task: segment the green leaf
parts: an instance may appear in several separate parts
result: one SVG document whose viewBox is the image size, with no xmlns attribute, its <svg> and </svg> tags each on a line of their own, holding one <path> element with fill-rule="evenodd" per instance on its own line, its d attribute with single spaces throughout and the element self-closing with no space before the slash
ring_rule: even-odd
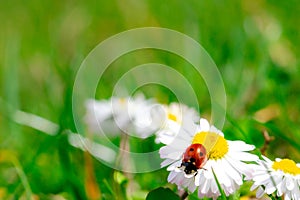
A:
<svg viewBox="0 0 300 200">
<path fill-rule="evenodd" d="M 169 200 L 178 200 L 180 199 L 178 195 L 173 192 L 173 191 L 168 188 L 158 187 L 160 188 L 157 188 L 149 192 L 146 198 L 146 200 L 156 200 L 160 199 Z"/>
</svg>

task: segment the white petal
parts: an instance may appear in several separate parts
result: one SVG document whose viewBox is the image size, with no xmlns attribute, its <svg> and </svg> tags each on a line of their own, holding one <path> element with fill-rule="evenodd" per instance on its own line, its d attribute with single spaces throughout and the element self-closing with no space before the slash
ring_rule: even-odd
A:
<svg viewBox="0 0 300 200">
<path fill-rule="evenodd" d="M 200 174 L 199 171 L 195 177 L 195 185 L 198 186 L 199 186 L 200 182 Z"/>
<path fill-rule="evenodd" d="M 201 194 L 202 193 L 204 194 L 208 192 L 211 184 L 211 180 L 205 180 L 203 184 L 204 185 L 199 186 L 199 190 L 201 190 Z"/>
<path fill-rule="evenodd" d="M 184 174 L 181 170 L 181 173 L 180 171 L 176 177 L 175 176 L 174 183 L 178 186 L 184 188 L 184 184 L 186 180 L 186 178 L 184 176 L 185 172 Z"/>
<path fill-rule="evenodd" d="M 278 176 L 277 174 L 273 173 L 271 173 L 272 181 L 273 179 L 272 183 L 274 184 L 275 182 L 275 187 L 278 189 L 281 187 L 279 186 L 282 182 L 282 176 Z"/>
<path fill-rule="evenodd" d="M 256 185 L 255 183 L 251 186 L 250 191 L 256 190 L 255 189 L 260 185 Z"/>
<path fill-rule="evenodd" d="M 227 187 L 223 185 L 220 186 L 225 189 L 223 189 L 224 191 L 226 196 L 228 196 L 233 193 L 234 193 L 235 189 L 234 191 L 235 187 L 232 187 L 230 184 L 230 187 Z"/>
<path fill-rule="evenodd" d="M 176 177 L 177 175 L 178 177 L 179 173 L 172 171 L 169 173 L 168 179 L 167 177 L 168 182 L 172 182 Z"/>
<path fill-rule="evenodd" d="M 274 164 L 273 163 L 273 161 L 272 161 L 268 158 L 262 155 L 262 158 L 270 165 Z"/>
<path fill-rule="evenodd" d="M 257 165 L 254 164 L 250 166 L 253 168 L 253 174 L 256 176 L 263 175 L 267 173 L 268 173 L 268 169 L 265 168 L 265 166 Z"/>
<path fill-rule="evenodd" d="M 264 191 L 262 187 L 259 187 L 257 190 L 256 194 L 256 198 L 260 198 L 264 195 Z"/>
<path fill-rule="evenodd" d="M 227 155 L 226 158 L 231 165 L 240 173 L 244 174 L 247 178 L 250 177 L 252 177 L 253 172 L 253 168 L 252 170 L 251 165 L 247 164 L 237 160 L 231 156 L 229 155 Z"/>
<path fill-rule="evenodd" d="M 185 177 L 189 179 L 194 177 L 195 174 L 193 173 L 191 174 L 184 174 Z"/>
<path fill-rule="evenodd" d="M 222 158 L 222 166 L 224 167 L 225 171 L 229 177 L 230 177 L 235 180 L 235 182 L 239 185 L 243 184 L 242 183 L 242 177 L 230 164 L 226 159 L 226 156 L 223 160 Z"/>
<path fill-rule="evenodd" d="M 198 197 L 201 199 L 205 197 L 205 195 L 200 191 L 202 190 L 198 189 Z"/>
<path fill-rule="evenodd" d="M 202 188 L 202 186 L 206 180 L 203 174 L 203 170 L 201 171 L 199 171 L 197 175 L 198 177 L 199 175 L 199 186 L 201 186 Z"/>
<path fill-rule="evenodd" d="M 192 119 L 184 118 L 182 122 L 181 127 L 183 129 L 188 133 L 190 137 L 193 137 L 194 133 L 196 132 L 199 125 L 199 124 L 194 123 L 197 122 L 195 121 Z M 199 120 L 197 120 L 198 123 Z"/>
<path fill-rule="evenodd" d="M 91 99 L 89 99 L 88 101 L 87 99 L 86 105 L 88 112 L 91 112 L 91 114 L 97 117 L 97 120 L 102 121 L 108 118 L 112 113 L 112 109 L 110 104 L 109 101 L 105 100 L 99 101 Z"/>
<path fill-rule="evenodd" d="M 194 192 L 197 186 L 196 186 L 194 181 L 192 180 L 190 180 L 189 183 L 188 187 L 187 185 L 189 191 L 192 193 Z"/>
<path fill-rule="evenodd" d="M 195 133 L 195 131 L 189 132 L 191 131 L 186 130 L 184 127 L 180 127 L 182 128 L 178 131 L 178 133 L 175 138 L 176 139 L 182 141 L 182 140 L 189 143 L 190 144 L 191 144 L 193 137 Z"/>
<path fill-rule="evenodd" d="M 283 194 L 286 193 L 286 189 L 287 191 L 286 186 L 286 177 L 284 177 L 282 181 L 281 187 L 281 191 Z"/>
<path fill-rule="evenodd" d="M 233 141 L 227 140 L 228 143 L 230 147 L 230 150 L 235 151 L 250 151 L 254 149 L 256 148 L 254 147 L 256 146 L 247 144 L 243 141 Z"/>
<path fill-rule="evenodd" d="M 292 178 L 288 176 L 286 178 L 286 184 L 287 190 L 291 190 L 290 191 L 294 189 L 295 185 L 295 184 Z"/>
<path fill-rule="evenodd" d="M 183 152 L 185 151 L 187 147 L 191 145 L 191 140 L 184 140 L 179 138 L 175 138 L 171 143 L 170 146 L 171 146 L 175 149 L 181 150 Z"/>
<path fill-rule="evenodd" d="M 255 176 L 253 179 L 256 183 L 262 185 L 260 184 L 264 184 L 267 183 L 270 179 L 271 181 L 270 176 L 269 174 L 263 174 L 265 175 Z"/>
<path fill-rule="evenodd" d="M 287 194 L 284 195 L 284 200 L 291 200 L 291 197 Z"/>
<path fill-rule="evenodd" d="M 228 187 L 231 186 L 231 182 L 229 178 L 225 172 L 226 169 L 222 167 L 224 167 L 221 162 L 219 161 L 221 160 L 217 160 L 216 163 L 217 164 L 213 166 L 214 171 L 216 175 L 216 177 L 219 183 L 222 184 L 223 184 Z"/>
<path fill-rule="evenodd" d="M 245 161 L 255 161 L 259 159 L 258 156 L 255 155 L 250 153 L 244 152 L 230 152 L 230 155 L 238 160 Z"/>
<path fill-rule="evenodd" d="M 211 188 L 211 192 L 215 194 L 218 194 L 219 193 L 219 189 L 215 181 L 213 183 L 212 181 Z"/>
<path fill-rule="evenodd" d="M 211 168 L 215 162 L 214 160 L 208 160 L 204 167 L 206 170 L 203 171 L 203 175 L 205 179 L 214 179 L 213 172 L 212 174 Z"/>
<path fill-rule="evenodd" d="M 210 130 L 210 126 L 208 121 L 206 119 L 202 118 L 200 120 L 200 130 L 198 131 L 209 131 Z"/>
<path fill-rule="evenodd" d="M 171 164 L 171 163 L 175 162 L 175 160 L 167 158 L 167 159 L 164 160 L 161 164 L 161 166 L 162 168 L 166 166 Z"/>
<path fill-rule="evenodd" d="M 281 182 L 279 183 L 278 183 L 276 187 L 277 189 L 277 196 L 282 196 L 283 195 L 282 188 L 282 182 Z"/>
<path fill-rule="evenodd" d="M 181 174 L 183 170 L 181 168 L 177 167 L 175 167 L 174 170 L 176 172 L 181 172 Z"/>
<path fill-rule="evenodd" d="M 273 194 L 271 193 L 275 192 L 276 188 L 274 185 L 275 184 L 271 181 L 270 183 L 266 185 L 265 192 L 268 194 Z"/>
<path fill-rule="evenodd" d="M 161 132 L 156 135 L 158 135 L 156 141 L 158 143 L 162 143 L 168 145 L 172 143 L 174 139 L 174 136 L 171 136 L 162 132 Z"/>
<path fill-rule="evenodd" d="M 172 148 L 173 147 L 167 146 L 163 146 L 165 147 L 161 147 L 159 151 L 160 157 L 163 158 L 168 158 L 176 160 L 180 159 L 183 153 L 183 151 L 181 152 L 177 150 Z"/>
<path fill-rule="evenodd" d="M 291 193 L 293 194 L 293 198 L 296 199 L 300 199 L 300 191 L 299 186 L 297 187 L 295 187 L 293 191 Z M 295 180 L 294 180 L 295 182 L 297 181 Z"/>
<path fill-rule="evenodd" d="M 181 161 L 179 161 L 181 160 L 177 161 L 170 165 L 167 169 L 169 171 L 175 170 L 175 168 L 177 168 L 181 166 Z"/>
</svg>

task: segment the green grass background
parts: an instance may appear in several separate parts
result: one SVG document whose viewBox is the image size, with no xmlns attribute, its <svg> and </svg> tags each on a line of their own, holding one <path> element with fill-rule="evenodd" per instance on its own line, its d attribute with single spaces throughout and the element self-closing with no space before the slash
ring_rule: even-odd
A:
<svg viewBox="0 0 300 200">
<path fill-rule="evenodd" d="M 261 132 L 266 129 L 275 139 L 268 147 L 267 154 L 270 158 L 281 157 L 289 157 L 300 163 L 300 100 L 300 72 L 299 68 L 300 42 L 300 4 L 295 0 L 281 1 L 267 0 L 199 1 L 195 0 L 187 1 L 137 1 L 132 0 L 124 1 L 17 1 L 13 0 L 0 2 L 0 145 L 0 199 L 34 198 L 39 199 L 58 199 L 62 197 L 69 199 L 115 199 L 126 199 L 125 191 L 128 186 L 128 178 L 122 174 L 114 171 L 81 151 L 68 145 L 64 130 L 69 129 L 76 132 L 72 116 L 72 89 L 75 76 L 83 59 L 98 43 L 115 34 L 133 28 L 149 26 L 162 27 L 177 30 L 193 38 L 203 46 L 214 60 L 220 71 L 225 85 L 227 96 L 227 119 L 223 130 L 228 139 L 241 139 L 260 148 L 264 142 Z M 193 71 L 191 67 L 181 59 L 171 54 L 152 50 L 145 50 L 132 53 L 114 62 L 104 76 L 105 87 L 98 89 L 97 98 L 108 98 L 115 83 L 129 68 L 142 63 L 157 62 L 171 66 L 186 76 L 197 93 L 202 116 L 210 116 L 210 98 L 203 79 Z M 167 174 L 166 169 L 149 173 L 132 175 L 133 182 L 138 186 L 134 193 L 126 198 L 143 199 L 148 191 L 160 186 L 167 186 L 175 190 L 175 186 L 166 183 Z M 40 116 L 59 124 L 61 128 L 57 136 L 52 136 L 15 122 L 14 117 L 15 110 L 20 110 Z M 168 89 L 156 86 L 147 86 L 140 89 L 149 97 L 156 97 L 161 102 L 167 103 L 176 100 Z M 151 138 L 143 143 L 145 149 L 133 144 L 133 148 L 137 151 L 159 148 Z M 252 195 L 243 191 L 243 195 Z M 197 195 L 193 195 L 189 198 L 194 199 Z M 125 62 L 127 67 L 121 67 Z"/>
</svg>

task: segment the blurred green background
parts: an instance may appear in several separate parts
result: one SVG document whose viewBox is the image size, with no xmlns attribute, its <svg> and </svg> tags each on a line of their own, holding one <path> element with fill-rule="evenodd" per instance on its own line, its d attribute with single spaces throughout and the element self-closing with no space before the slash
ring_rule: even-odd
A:
<svg viewBox="0 0 300 200">
<path fill-rule="evenodd" d="M 148 26 L 169 28 L 184 33 L 198 41 L 208 52 L 219 68 L 225 84 L 227 96 L 227 120 L 224 129 L 227 139 L 241 139 L 260 148 L 264 145 L 263 130 L 276 138 L 269 145 L 266 153 L 270 158 L 281 157 L 289 157 L 300 163 L 300 100 L 300 72 L 299 68 L 300 40 L 300 4 L 295 0 L 282 1 L 266 0 L 251 1 L 243 0 L 224 1 L 220 0 L 206 1 L 140 1 L 136 0 L 120 1 L 16 1 L 1 1 L 0 8 L 1 29 L 0 34 L 0 171 L 0 199 L 101 199 L 143 199 L 150 190 L 160 186 L 167 186 L 174 190 L 175 186 L 166 183 L 167 173 L 165 169 L 145 174 L 134 174 L 128 177 L 107 167 L 86 153 L 68 144 L 66 130 L 76 132 L 72 116 L 72 89 L 75 76 L 81 62 L 96 45 L 110 36 L 129 29 Z M 201 76 L 197 75 L 187 63 L 172 54 L 151 50 L 145 50 L 131 53 L 114 62 L 107 71 L 103 79 L 105 86 L 97 94 L 97 98 L 109 98 L 115 83 L 130 67 L 149 62 L 157 62 L 171 66 L 186 76 L 197 93 L 202 116 L 208 117 L 210 113 L 210 97 Z M 26 114 L 33 114 L 53 122 L 60 126 L 55 137 L 31 127 Z M 166 103 L 176 100 L 168 89 L 156 86 L 146 86 L 140 89 L 149 97 L 156 97 L 161 102 Z M 143 142 L 147 148 L 157 150 L 160 145 L 154 145 L 151 138 Z M 129 195 L 126 191 L 130 187 L 129 178 L 136 189 Z M 18 111 L 23 111 L 26 115 L 17 115 Z M 196 194 L 189 197 L 194 200 Z M 127 67 L 121 67 L 125 62 Z"/>
</svg>

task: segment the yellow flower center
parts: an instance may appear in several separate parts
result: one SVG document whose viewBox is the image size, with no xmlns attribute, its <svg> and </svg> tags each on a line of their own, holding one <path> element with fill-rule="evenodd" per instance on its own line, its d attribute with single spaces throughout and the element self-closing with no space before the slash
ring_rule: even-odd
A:
<svg viewBox="0 0 300 200">
<path fill-rule="evenodd" d="M 291 175 L 296 175 L 300 174 L 300 169 L 293 160 L 287 159 L 283 159 L 279 161 L 275 161 L 272 166 L 272 168 L 276 170 L 280 170 L 286 173 L 293 174 Z"/>
<path fill-rule="evenodd" d="M 192 141 L 192 145 L 196 143 L 204 145 L 208 154 L 208 158 L 210 159 L 214 159 L 215 160 L 223 158 L 228 152 L 229 148 L 228 149 L 228 144 L 225 138 L 218 134 L 213 132 L 198 132 L 194 137 Z"/>
<path fill-rule="evenodd" d="M 124 98 L 120 98 L 119 101 L 121 104 L 125 104 L 126 103 L 126 99 Z"/>
<path fill-rule="evenodd" d="M 170 113 L 168 113 L 168 119 L 172 120 L 176 122 L 177 122 L 177 118 L 174 114 Z"/>
</svg>

